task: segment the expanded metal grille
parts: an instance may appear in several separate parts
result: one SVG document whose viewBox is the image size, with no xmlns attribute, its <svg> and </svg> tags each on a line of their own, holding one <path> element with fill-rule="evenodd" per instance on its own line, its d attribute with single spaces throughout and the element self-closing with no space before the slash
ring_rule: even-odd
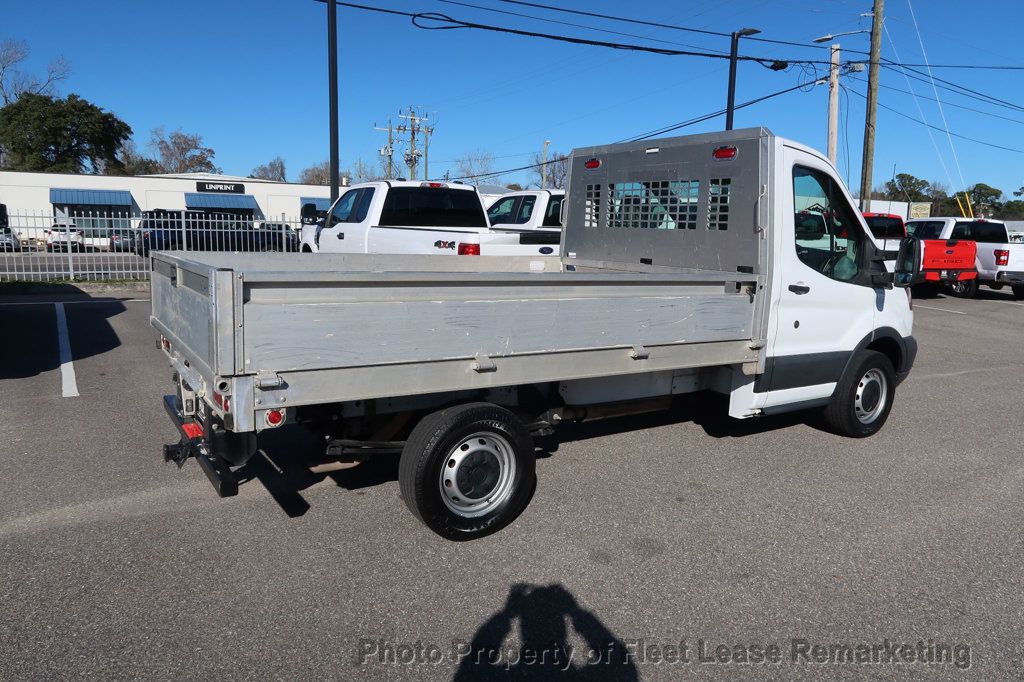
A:
<svg viewBox="0 0 1024 682">
<path fill-rule="evenodd" d="M 623 183 L 610 183 L 608 187 L 609 203 L 609 226 L 648 229 L 697 229 L 697 204 L 699 196 L 699 180 L 679 180 L 675 181 L 635 181 Z"/>
<path fill-rule="evenodd" d="M 0 223 L 0 281 L 65 281 L 148 280 L 151 263 L 150 252 L 161 250 L 262 252 L 273 251 L 298 251 L 301 221 L 284 218 L 259 218 L 188 211 L 148 211 L 141 214 L 129 214 L 109 211 L 83 212 L 66 210 L 57 216 L 46 213 L 10 213 L 6 225 Z"/>
<path fill-rule="evenodd" d="M 709 188 L 708 223 L 707 230 L 728 230 L 731 178 L 711 178 Z"/>
<path fill-rule="evenodd" d="M 586 196 L 584 216 L 584 227 L 599 227 L 601 214 L 600 210 L 601 198 L 601 184 L 590 184 L 586 186 Z"/>
</svg>

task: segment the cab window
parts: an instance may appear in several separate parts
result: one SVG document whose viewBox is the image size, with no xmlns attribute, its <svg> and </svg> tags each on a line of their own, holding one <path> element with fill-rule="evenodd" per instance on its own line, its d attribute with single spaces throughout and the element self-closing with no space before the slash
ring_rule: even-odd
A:
<svg viewBox="0 0 1024 682">
<path fill-rule="evenodd" d="M 329 226 L 339 223 L 345 222 L 349 222 L 357 202 L 356 201 L 360 193 L 359 189 L 354 189 L 347 192 L 335 203 L 330 212 Z"/>
<path fill-rule="evenodd" d="M 550 197 L 546 210 L 542 226 L 545 227 L 561 227 L 561 209 L 564 195 Z"/>
<path fill-rule="evenodd" d="M 505 224 L 512 223 L 515 215 L 515 209 L 520 197 L 508 197 L 498 200 L 488 211 L 488 217 L 491 225 Z"/>
<path fill-rule="evenodd" d="M 834 180 L 826 174 L 809 168 L 795 166 L 793 174 L 795 245 L 798 257 L 805 264 L 826 276 L 840 281 L 851 282 L 856 281 L 861 272 L 861 254 L 865 246 L 865 237 L 854 212 Z"/>
<path fill-rule="evenodd" d="M 517 213 L 515 224 L 526 224 L 530 220 L 536 201 L 536 197 L 532 196 L 524 196 Z"/>
</svg>

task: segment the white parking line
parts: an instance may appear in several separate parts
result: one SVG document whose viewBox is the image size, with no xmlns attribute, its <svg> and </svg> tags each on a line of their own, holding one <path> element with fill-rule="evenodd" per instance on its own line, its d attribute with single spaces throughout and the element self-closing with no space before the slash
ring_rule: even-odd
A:
<svg viewBox="0 0 1024 682">
<path fill-rule="evenodd" d="M 945 312 L 955 314 L 966 314 L 965 312 L 942 308 L 923 305 L 917 304 L 915 303 L 914 307 Z"/>
<path fill-rule="evenodd" d="M 59 354 L 63 397 L 75 397 L 79 396 L 75 372 L 72 359 L 66 315 L 63 303 L 54 303 L 56 311 Z"/>
</svg>

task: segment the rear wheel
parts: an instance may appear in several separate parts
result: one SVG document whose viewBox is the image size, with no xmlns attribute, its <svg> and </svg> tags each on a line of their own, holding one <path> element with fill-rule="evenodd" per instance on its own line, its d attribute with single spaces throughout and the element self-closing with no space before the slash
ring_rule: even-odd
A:
<svg viewBox="0 0 1024 682">
<path fill-rule="evenodd" d="M 882 428 L 890 413 L 895 393 L 896 377 L 894 368 L 888 357 L 877 351 L 866 350 L 858 353 L 837 386 L 830 403 L 825 409 L 825 418 L 832 430 L 841 435 L 857 438 L 871 436 Z"/>
<path fill-rule="evenodd" d="M 1024 284 L 1019 285 L 1012 285 L 1012 291 L 1015 299 L 1020 300 L 1024 300 Z"/>
<path fill-rule="evenodd" d="M 954 296 L 965 298 L 971 298 L 975 297 L 978 291 L 978 283 L 976 279 L 970 280 L 962 280 L 954 282 L 949 285 L 950 291 Z"/>
<path fill-rule="evenodd" d="M 413 430 L 403 449 L 399 469 L 399 480 L 402 497 L 413 514 L 438 535 L 453 540 L 470 540 L 495 532 L 514 520 L 529 503 L 535 482 L 535 459 L 532 440 L 524 424 L 507 409 L 488 403 L 471 403 L 441 410 L 423 418 Z"/>
</svg>

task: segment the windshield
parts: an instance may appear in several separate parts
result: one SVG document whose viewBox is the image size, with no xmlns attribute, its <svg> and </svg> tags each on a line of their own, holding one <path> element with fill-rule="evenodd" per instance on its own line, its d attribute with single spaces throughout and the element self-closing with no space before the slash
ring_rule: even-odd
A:
<svg viewBox="0 0 1024 682">
<path fill-rule="evenodd" d="M 944 221 L 918 221 L 916 222 L 908 222 L 906 226 L 909 235 L 913 236 L 918 239 L 928 240 L 935 239 L 939 239 L 944 225 Z"/>
<path fill-rule="evenodd" d="M 463 189 L 419 187 L 395 187 L 388 191 L 380 220 L 380 225 L 393 226 L 486 227 L 487 221 L 480 200 L 475 192 Z"/>
<path fill-rule="evenodd" d="M 905 236 L 904 231 L 904 225 L 902 219 L 897 217 L 879 216 L 865 216 L 865 219 L 871 231 L 875 238 L 884 240 L 889 239 L 901 239 Z"/>
</svg>

